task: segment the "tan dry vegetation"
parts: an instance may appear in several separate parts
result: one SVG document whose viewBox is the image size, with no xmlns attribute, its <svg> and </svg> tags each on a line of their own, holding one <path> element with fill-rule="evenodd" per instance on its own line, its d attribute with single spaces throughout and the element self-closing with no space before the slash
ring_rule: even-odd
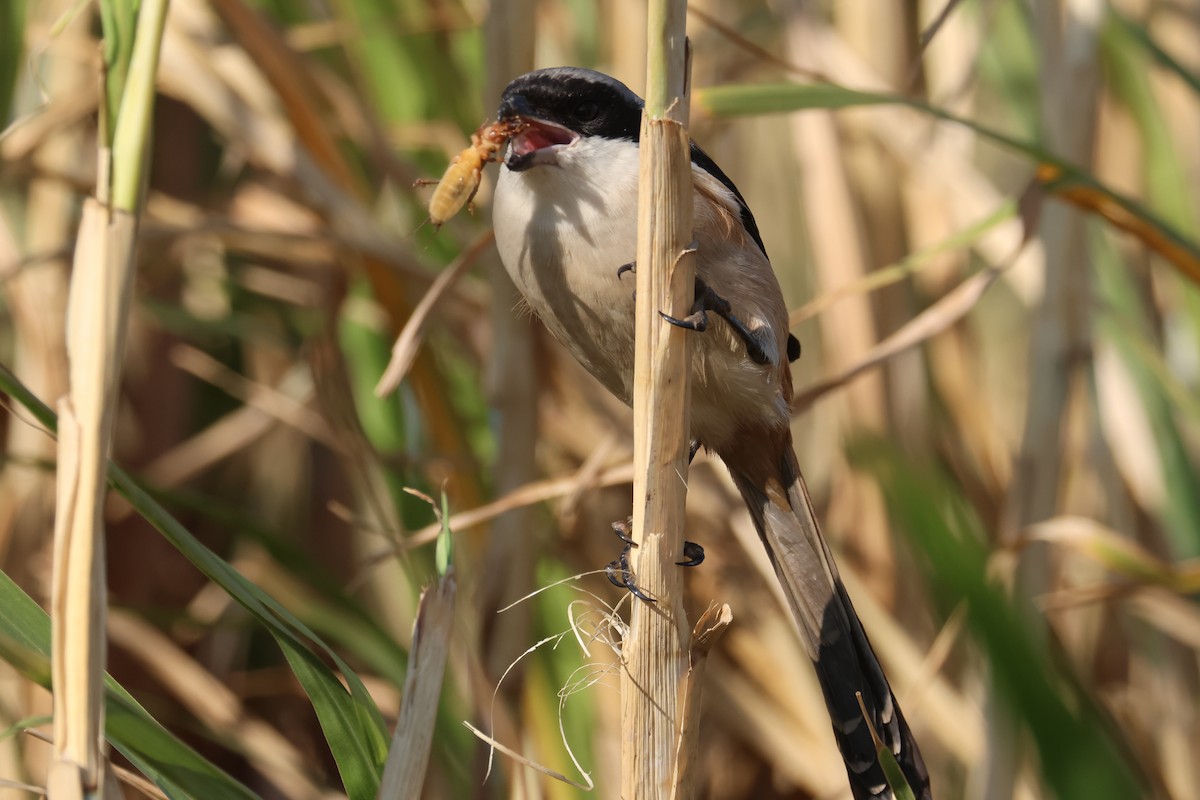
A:
<svg viewBox="0 0 1200 800">
<path fill-rule="evenodd" d="M 1200 224 L 1200 5 L 1084 2 L 899 4 L 884 17 L 876 0 L 844 0 L 832 6 L 724 0 L 698 4 L 688 23 L 694 49 L 692 134 L 735 180 L 754 211 L 789 302 L 804 355 L 794 366 L 798 452 L 852 596 L 929 760 L 937 797 L 1048 798 L 1068 785 L 1038 731 L 1060 732 L 996 685 L 1024 680 L 989 615 L 971 612 L 984 571 L 959 580 L 928 530 L 939 519 L 962 541 L 979 543 L 994 581 L 1015 596 L 1021 642 L 1030 641 L 1057 700 L 1109 749 L 1092 756 L 1130 764 L 1146 797 L 1199 798 L 1200 678 L 1198 412 L 1200 297 L 1188 274 Z M 449 496 L 458 593 L 423 797 L 576 798 L 579 790 L 498 756 L 486 784 L 487 748 L 460 725 L 464 719 L 523 756 L 581 781 L 560 741 L 563 734 L 603 798 L 619 796 L 619 683 L 610 646 L 565 632 L 572 612 L 594 630 L 603 605 L 623 600 L 600 571 L 619 550 L 608 524 L 630 514 L 633 442 L 630 417 L 524 314 L 487 244 L 489 172 L 475 210 L 432 230 L 413 178 L 437 175 L 487 116 L 507 79 L 530 67 L 572 62 L 606 69 L 641 92 L 645 51 L 639 3 L 333 3 L 174 0 L 165 31 L 151 166 L 112 454 L 190 531 L 299 618 L 360 676 L 391 727 L 398 716 L 420 587 L 431 584 L 437 521 L 407 486 Z M 145 503 L 108 496 L 109 671 L 164 725 L 261 797 L 340 797 L 347 791 L 308 695 L 256 615 L 199 571 L 144 519 Z M 688 759 L 705 798 L 843 798 L 845 780 L 817 686 L 751 524 L 723 467 L 702 454 L 690 468 L 686 537 L 706 545 L 707 562 L 684 576 L 693 620 L 714 600 L 732 607 L 733 623 L 707 657 L 698 744 Z M 50 406 L 66 391 L 65 305 L 82 203 L 96 181 L 96 8 L 60 0 L 22 5 L 23 49 L 0 55 L 19 76 L 0 145 L 0 362 Z M 908 106 L 890 105 L 731 118 L 709 114 L 703 90 L 712 86 L 812 80 L 911 96 L 1043 149 L 1129 196 L 1192 242 L 1172 255 L 1088 186 L 1033 182 L 1037 159 Z M 49 608 L 55 440 L 7 395 L 0 494 L 0 570 Z M 51 713 L 19 649 L 0 636 L 0 730 Z M 13 784 L 44 785 L 51 749 L 31 735 L 0 738 L 0 799 L 33 796 Z M 394 396 L 373 397 L 395 338 L 417 315 L 404 344 L 408 366 Z M 573 575 L 582 576 L 496 614 L 525 594 Z"/>
</svg>

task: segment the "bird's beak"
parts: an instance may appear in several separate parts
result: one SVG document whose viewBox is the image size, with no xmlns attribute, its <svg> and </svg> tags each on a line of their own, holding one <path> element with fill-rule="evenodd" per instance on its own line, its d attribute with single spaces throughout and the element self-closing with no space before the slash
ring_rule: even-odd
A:
<svg viewBox="0 0 1200 800">
<path fill-rule="evenodd" d="M 559 151 L 578 140 L 578 134 L 563 126 L 538 118 L 523 96 L 519 94 L 510 94 L 503 97 L 498 116 L 501 122 L 520 120 L 525 127 L 510 142 L 505 164 L 512 171 L 523 171 L 538 165 L 556 163 Z"/>
</svg>

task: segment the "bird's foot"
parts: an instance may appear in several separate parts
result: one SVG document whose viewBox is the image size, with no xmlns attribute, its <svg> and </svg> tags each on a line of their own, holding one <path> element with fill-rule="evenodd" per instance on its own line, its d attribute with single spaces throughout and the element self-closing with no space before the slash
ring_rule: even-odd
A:
<svg viewBox="0 0 1200 800">
<path fill-rule="evenodd" d="M 608 580 L 615 586 L 625 588 L 636 597 L 646 602 L 654 603 L 655 599 L 644 593 L 637 584 L 629 562 L 629 555 L 632 549 L 638 546 L 632 537 L 632 518 L 625 520 L 619 520 L 612 523 L 612 528 L 615 535 L 624 542 L 624 546 L 619 556 L 607 565 L 606 570 Z"/>
<path fill-rule="evenodd" d="M 629 556 L 632 549 L 638 546 L 632 537 L 632 518 L 612 522 L 612 528 L 615 535 L 625 544 L 619 556 L 607 565 L 606 571 L 609 581 L 619 588 L 623 587 L 636 597 L 646 602 L 656 602 L 656 600 L 645 593 L 637 584 L 636 579 L 629 562 Z M 684 560 L 675 563 L 680 566 L 692 567 L 697 566 L 703 562 L 705 555 L 703 547 L 696 543 L 685 540 L 683 550 Z"/>
<path fill-rule="evenodd" d="M 800 358 L 801 354 L 801 344 L 797 337 L 790 333 L 789 333 L 787 341 L 787 354 L 789 362 L 794 362 Z"/>
<path fill-rule="evenodd" d="M 730 304 L 717 294 L 698 277 L 696 281 L 695 298 L 691 314 L 681 320 L 665 314 L 660 315 L 667 321 L 680 327 L 702 332 L 707 328 L 707 311 L 712 311 L 725 320 L 746 345 L 749 355 L 756 363 L 765 364 L 769 361 L 760 338 L 750 331 L 732 313 Z M 787 342 L 787 355 L 789 362 L 795 362 L 801 356 L 801 346 L 799 340 L 789 332 Z M 618 280 L 622 280 L 624 273 L 636 273 L 636 261 L 619 266 L 616 273 Z M 692 247 L 683 252 L 694 252 L 696 248 Z M 632 294 L 636 301 L 636 288 Z"/>
<path fill-rule="evenodd" d="M 771 362 L 763 342 L 761 333 L 752 332 L 733 314 L 731 304 L 718 294 L 698 276 L 695 282 L 695 297 L 691 312 L 687 317 L 675 318 L 660 311 L 662 318 L 672 325 L 697 332 L 704 332 L 708 326 L 708 312 L 712 312 L 723 319 L 744 344 L 751 360 L 759 364 L 767 364 Z"/>
<path fill-rule="evenodd" d="M 699 565 L 705 560 L 705 553 L 704 549 L 700 544 L 685 540 L 683 547 L 683 556 L 687 560 L 675 562 L 677 566 L 694 567 Z"/>
</svg>

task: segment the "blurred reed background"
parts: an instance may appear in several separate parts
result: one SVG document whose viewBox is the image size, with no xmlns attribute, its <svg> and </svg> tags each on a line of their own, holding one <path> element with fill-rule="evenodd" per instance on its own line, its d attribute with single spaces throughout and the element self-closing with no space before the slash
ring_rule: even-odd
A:
<svg viewBox="0 0 1200 800">
<path fill-rule="evenodd" d="M 458 602 L 427 778 L 409 797 L 574 798 L 582 791 L 498 755 L 487 780 L 488 748 L 460 724 L 466 720 L 530 759 L 582 782 L 563 739 L 604 798 L 618 796 L 618 680 L 605 606 L 622 598 L 598 572 L 619 550 L 608 524 L 630 512 L 631 419 L 519 309 L 487 243 L 491 167 L 475 211 L 433 231 L 413 179 L 435 178 L 492 109 L 506 80 L 529 67 L 569 63 L 605 69 L 639 91 L 645 75 L 642 2 L 458 2 L 454 0 L 174 0 L 164 36 L 150 180 L 113 456 L 148 493 L 109 498 L 109 671 L 165 729 L 133 725 L 110 694 L 109 721 L 117 765 L 136 765 L 172 797 L 372 797 L 405 679 L 418 591 L 434 579 L 434 513 L 405 487 L 447 495 L 457 544 Z M 1200 3 L 1083 0 L 926 2 L 714 0 L 693 4 L 693 133 L 748 198 L 790 303 L 804 356 L 794 365 L 800 457 L 854 600 L 924 748 L 938 798 L 1200 797 L 1200 358 L 1200 256 Z M 0 2 L 0 363 L 50 406 L 65 390 L 64 309 L 80 204 L 96 182 L 97 7 L 71 0 Z M 840 798 L 848 795 L 822 702 L 749 521 L 722 467 L 701 455 L 691 469 L 687 537 L 705 544 L 709 560 L 688 574 L 692 619 L 712 600 L 728 602 L 736 615 L 706 672 L 701 784 L 710 798 Z M 28 798 L 46 776 L 48 695 L 40 611 L 49 591 L 55 447 L 45 414 L 7 377 L 0 514 L 0 732 L 0 798 Z M 373 396 L 394 338 L 451 262 L 468 271 L 433 306 L 409 372 L 392 396 Z M 763 94 L 717 87 L 825 81 L 845 87 Z M 370 695 L 340 692 L 334 672 L 360 677 Z M 535 589 L 587 572 L 500 614 L 496 610 Z M 205 547 L 279 603 L 268 605 Z M 125 784 L 128 796 L 160 796 L 153 787 Z M 946 122 L 921 103 L 975 123 Z"/>
</svg>

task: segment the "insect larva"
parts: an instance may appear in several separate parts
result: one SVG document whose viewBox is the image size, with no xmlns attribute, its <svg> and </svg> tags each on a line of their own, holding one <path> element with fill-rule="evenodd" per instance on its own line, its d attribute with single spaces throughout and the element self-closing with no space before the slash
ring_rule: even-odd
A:
<svg viewBox="0 0 1200 800">
<path fill-rule="evenodd" d="M 498 160 L 497 155 L 508 139 L 520 132 L 526 124 L 515 119 L 482 125 L 471 137 L 471 146 L 460 152 L 450 163 L 437 185 L 429 202 L 429 215 L 431 223 L 437 228 L 455 215 L 473 199 L 480 185 L 483 168 L 488 162 Z"/>
</svg>

